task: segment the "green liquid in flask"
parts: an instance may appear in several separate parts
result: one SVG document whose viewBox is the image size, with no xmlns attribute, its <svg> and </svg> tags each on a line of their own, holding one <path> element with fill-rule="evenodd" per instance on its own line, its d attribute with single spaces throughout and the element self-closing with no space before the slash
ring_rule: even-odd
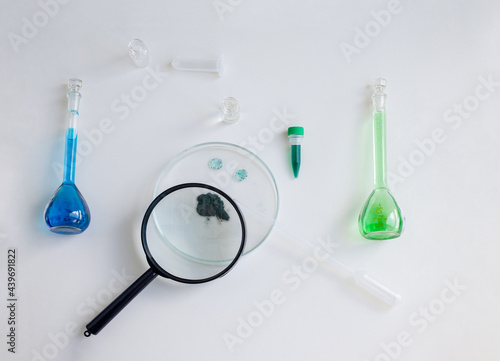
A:
<svg viewBox="0 0 500 361">
<path fill-rule="evenodd" d="M 404 219 L 402 212 L 387 186 L 386 153 L 386 140 L 385 97 L 384 89 L 386 83 L 384 79 L 377 79 L 375 85 L 375 92 L 372 97 L 374 106 L 373 119 L 373 131 L 374 173 L 374 182 L 375 189 L 373 190 L 360 213 L 358 221 L 359 229 L 362 236 L 368 239 L 381 240 L 396 238 L 400 236 L 404 228 Z"/>
</svg>

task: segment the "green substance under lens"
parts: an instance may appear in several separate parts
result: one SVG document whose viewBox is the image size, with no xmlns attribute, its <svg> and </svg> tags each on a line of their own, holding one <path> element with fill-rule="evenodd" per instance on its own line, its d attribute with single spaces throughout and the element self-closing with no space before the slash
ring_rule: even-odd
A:
<svg viewBox="0 0 500 361">
<path fill-rule="evenodd" d="M 230 217 L 224 209 L 224 204 L 220 197 L 216 195 L 211 193 L 203 194 L 197 197 L 198 204 L 196 209 L 198 214 L 205 217 L 211 217 L 215 216 L 219 221 L 228 221 Z"/>
<path fill-rule="evenodd" d="M 386 151 L 386 132 L 385 95 L 383 91 L 385 87 L 385 81 L 379 83 L 372 98 L 374 103 L 373 122 L 373 141 L 374 163 L 374 182 L 375 188 L 370 195 L 359 215 L 358 223 L 360 232 L 363 237 L 374 240 L 385 240 L 399 237 L 403 231 L 404 227 L 404 219 L 402 212 L 387 186 Z"/>
</svg>

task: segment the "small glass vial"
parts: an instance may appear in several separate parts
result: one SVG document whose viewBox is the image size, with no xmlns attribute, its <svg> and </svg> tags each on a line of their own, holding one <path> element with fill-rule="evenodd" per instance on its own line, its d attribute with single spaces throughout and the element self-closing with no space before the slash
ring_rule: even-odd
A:
<svg viewBox="0 0 500 361">
<path fill-rule="evenodd" d="M 234 123 L 238 121 L 240 116 L 240 108 L 238 103 L 236 99 L 232 97 L 229 97 L 225 98 L 222 104 L 222 120 L 228 123 Z"/>
<path fill-rule="evenodd" d="M 138 67 L 142 68 L 148 66 L 150 62 L 149 51 L 143 41 L 139 39 L 135 39 L 130 42 L 128 46 L 129 50 L 129 54 L 133 63 Z"/>
</svg>

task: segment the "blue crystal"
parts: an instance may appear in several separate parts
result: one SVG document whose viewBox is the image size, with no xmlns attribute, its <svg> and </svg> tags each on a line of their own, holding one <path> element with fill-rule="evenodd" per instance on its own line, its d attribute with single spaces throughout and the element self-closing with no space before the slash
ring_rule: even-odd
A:
<svg viewBox="0 0 500 361">
<path fill-rule="evenodd" d="M 214 158 L 209 161 L 209 166 L 211 169 L 218 170 L 222 168 L 223 167 L 223 163 L 221 159 L 219 158 Z"/>
<path fill-rule="evenodd" d="M 239 182 L 242 181 L 247 178 L 248 173 L 247 172 L 245 169 L 241 169 L 237 171 L 236 171 L 233 176 L 234 180 Z"/>
</svg>

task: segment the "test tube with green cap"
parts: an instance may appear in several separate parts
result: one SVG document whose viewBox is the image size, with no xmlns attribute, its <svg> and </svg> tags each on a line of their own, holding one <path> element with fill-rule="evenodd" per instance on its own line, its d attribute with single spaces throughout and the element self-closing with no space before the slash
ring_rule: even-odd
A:
<svg viewBox="0 0 500 361">
<path fill-rule="evenodd" d="M 304 136 L 304 128 L 300 126 L 294 126 L 288 128 L 288 135 L 289 141 L 291 145 L 291 163 L 294 176 L 297 179 L 298 175 L 301 163 L 301 146 Z"/>
</svg>

